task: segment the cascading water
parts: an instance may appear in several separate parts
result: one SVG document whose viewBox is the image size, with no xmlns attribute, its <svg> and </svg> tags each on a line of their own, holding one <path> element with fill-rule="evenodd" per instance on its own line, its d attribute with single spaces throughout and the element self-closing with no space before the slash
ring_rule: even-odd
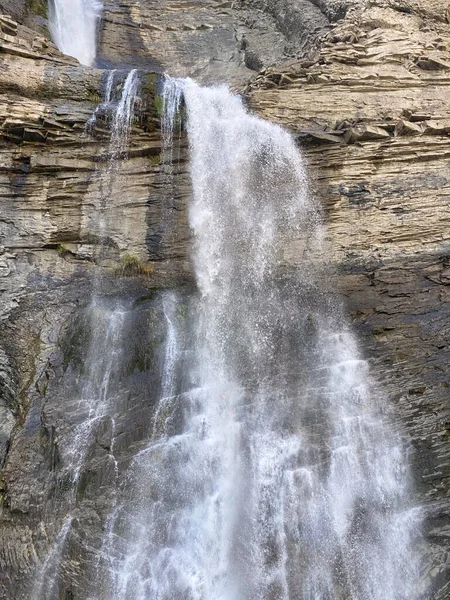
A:
<svg viewBox="0 0 450 600">
<path fill-rule="evenodd" d="M 109 72 L 106 80 L 102 102 L 96 108 L 87 122 L 86 127 L 86 132 L 91 133 L 94 131 L 99 112 L 103 110 L 111 113 L 110 118 L 110 142 L 108 152 L 108 172 L 110 173 L 117 165 L 117 161 L 121 155 L 127 152 L 132 121 L 134 113 L 134 107 L 139 90 L 140 84 L 139 74 L 136 68 L 129 71 L 123 82 L 121 94 L 119 100 L 115 96 L 115 92 L 114 88 L 118 81 L 120 73 L 114 69 Z"/>
<path fill-rule="evenodd" d="M 102 3 L 97 0 L 49 0 L 49 16 L 50 30 L 53 40 L 61 52 L 76 58 L 83 64 L 89 66 L 93 65 L 96 57 L 96 46 L 97 30 L 103 7 Z"/>
<path fill-rule="evenodd" d="M 179 110 L 182 102 L 182 92 L 174 79 L 165 76 L 161 122 L 161 137 L 162 145 L 160 159 L 160 167 L 159 180 L 164 189 L 164 193 L 161 197 L 158 217 L 154 220 L 149 228 L 148 238 L 150 251 L 153 257 L 159 258 L 176 254 L 179 247 L 178 231 L 175 221 L 181 207 L 179 191 L 175 183 L 184 177 L 184 166 L 180 160 L 181 156 L 180 152 L 182 144 L 181 136 L 182 128 L 182 121 Z"/>
<path fill-rule="evenodd" d="M 337 298 L 325 288 L 321 221 L 310 195 L 303 160 L 290 135 L 282 129 L 248 114 L 239 99 L 223 87 L 201 88 L 191 81 L 167 80 L 166 95 L 168 113 L 178 107 L 181 89 L 186 104 L 193 195 L 189 218 L 194 236 L 194 263 L 199 293 L 190 300 L 182 336 L 179 312 L 187 312 L 176 296 L 167 295 L 164 304 L 166 340 L 159 400 L 146 447 L 135 456 L 125 474 L 105 548 L 110 559 L 96 598 L 111 600 L 409 600 L 418 597 L 418 566 L 414 548 L 417 512 L 411 505 L 407 464 L 398 435 L 384 415 L 385 403 L 371 389 L 367 363 L 362 360 Z M 174 122 L 169 113 L 165 123 Z"/>
<path fill-rule="evenodd" d="M 134 112 L 134 105 L 139 88 L 139 77 L 137 69 L 133 69 L 128 74 L 124 82 L 121 96 L 113 115 L 111 138 L 110 164 L 114 164 L 120 154 L 127 150 L 132 119 Z M 107 97 L 111 98 L 111 89 L 114 80 L 113 78 L 111 83 L 107 83 L 106 91 Z"/>
<path fill-rule="evenodd" d="M 130 70 L 123 81 L 120 97 L 116 98 L 115 87 L 119 80 L 120 73 L 115 70 L 110 71 L 106 80 L 102 102 L 95 109 L 86 125 L 86 133 L 94 134 L 100 112 L 104 113 L 109 124 L 109 142 L 105 158 L 107 162 L 102 165 L 99 179 L 100 183 L 100 204 L 96 220 L 91 225 L 91 234 L 96 234 L 101 241 L 98 251 L 97 260 L 101 260 L 105 250 L 105 235 L 107 227 L 108 210 L 108 201 L 112 194 L 119 171 L 120 161 L 127 158 L 130 134 L 136 99 L 139 92 L 140 84 L 139 74 L 137 69 Z"/>
<path fill-rule="evenodd" d="M 170 473 L 170 458 L 167 454 L 167 438 L 177 431 L 177 412 L 179 405 L 177 373 L 182 355 L 181 340 L 182 336 L 178 326 L 180 302 L 176 294 L 167 292 L 162 298 L 162 307 L 166 330 L 161 375 L 159 399 L 148 433 L 151 437 L 151 442 L 135 456 L 126 474 L 122 495 L 118 502 L 106 536 L 102 552 L 106 559 L 109 572 L 102 572 L 102 577 L 97 578 L 103 586 L 100 598 L 152 598 L 157 592 L 147 574 L 156 567 L 152 564 L 154 548 L 162 532 L 151 525 L 160 522 L 163 526 L 170 514 L 165 503 L 154 501 L 152 489 L 158 490 L 166 485 L 167 477 Z M 126 540 L 122 538 L 121 531 L 126 531 Z M 124 555 L 122 548 L 123 544 L 127 548 Z"/>
</svg>

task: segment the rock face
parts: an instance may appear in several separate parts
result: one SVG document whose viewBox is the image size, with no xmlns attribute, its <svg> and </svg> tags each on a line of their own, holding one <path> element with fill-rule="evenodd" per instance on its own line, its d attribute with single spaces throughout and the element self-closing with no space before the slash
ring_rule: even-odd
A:
<svg viewBox="0 0 450 600">
<path fill-rule="evenodd" d="M 450 218 L 450 100 L 449 19 L 445 4 L 439 1 L 391 0 L 247 0 L 236 5 L 210 1 L 199 3 L 120 1 L 106 2 L 99 44 L 99 68 L 81 68 L 75 59 L 62 55 L 42 33 L 46 23 L 24 1 L 0 1 L 0 125 L 1 134 L 0 289 L 2 293 L 0 340 L 0 458 L 4 464 L 0 485 L 0 597 L 21 599 L 30 593 L 34 571 L 39 572 L 53 540 L 64 525 L 63 507 L 71 500 L 58 473 L 58 456 L 64 456 L 70 441 L 67 425 L 82 417 L 68 401 L 68 391 L 82 375 L 75 355 L 67 358 L 68 347 L 89 350 L 79 331 L 89 329 L 87 307 L 95 284 L 108 296 L 130 295 L 129 331 L 153 331 L 145 346 L 149 361 L 157 365 L 161 306 L 148 290 L 183 285 L 190 281 L 189 240 L 186 212 L 189 195 L 186 142 L 181 136 L 175 166 L 160 139 L 157 72 L 187 75 L 206 81 L 227 81 L 246 94 L 252 110 L 295 131 L 309 161 L 312 190 L 323 205 L 331 256 L 339 285 L 380 389 L 392 399 L 399 426 L 408 440 L 416 486 L 416 501 L 425 511 L 423 577 L 429 599 L 444 600 L 450 596 L 448 580 L 450 427 L 449 406 Z M 111 502 L 108 485 L 113 475 L 108 457 L 114 433 L 108 420 L 91 453 L 66 562 L 61 598 L 88 598 L 83 577 L 87 548 L 98 547 L 98 533 Z M 103 187 L 110 157 L 108 109 L 100 108 L 93 129 L 85 126 L 101 100 L 107 77 L 106 67 L 141 66 L 141 90 L 135 112 L 127 160 L 120 156 L 107 191 Z M 119 443 L 125 465 L 129 445 L 138 447 L 141 433 L 131 434 L 140 418 L 148 418 L 124 395 Z M 131 362 L 120 383 L 138 399 L 140 386 L 155 387 L 150 368 L 136 358 L 142 368 Z M 118 280 L 115 275 L 121 258 L 128 253 L 154 269 L 154 276 Z M 144 344 L 137 334 L 129 340 L 130 355 L 140 356 Z M 121 94 L 125 73 L 118 72 L 115 94 Z"/>
</svg>

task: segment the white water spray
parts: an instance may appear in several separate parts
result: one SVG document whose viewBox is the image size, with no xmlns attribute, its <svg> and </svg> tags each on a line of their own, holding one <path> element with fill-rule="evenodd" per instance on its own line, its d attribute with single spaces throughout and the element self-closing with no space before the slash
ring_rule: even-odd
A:
<svg viewBox="0 0 450 600">
<path fill-rule="evenodd" d="M 161 127 L 163 142 L 163 148 L 167 149 L 172 148 L 173 139 L 173 134 L 175 126 L 175 122 L 180 116 L 180 110 L 183 99 L 183 89 L 180 85 L 178 79 L 165 75 L 163 94 L 163 108 L 161 120 Z"/>
<path fill-rule="evenodd" d="M 119 157 L 120 153 L 125 153 L 128 147 L 129 138 L 134 112 L 134 107 L 140 83 L 138 71 L 134 69 L 128 73 L 124 83 L 120 99 L 114 111 L 111 129 L 111 165 Z M 113 84 L 108 81 L 106 91 L 107 97 L 111 98 L 111 89 Z"/>
<path fill-rule="evenodd" d="M 165 348 L 164 359 L 161 378 L 161 386 L 160 399 L 156 409 L 153 424 L 153 433 L 155 437 L 159 435 L 167 435 L 166 423 L 172 412 L 171 405 L 178 400 L 175 394 L 176 380 L 176 369 L 179 356 L 179 344 L 176 321 L 177 317 L 176 311 L 178 307 L 176 294 L 167 294 L 163 300 L 163 311 L 167 326 Z"/>
<path fill-rule="evenodd" d="M 190 216 L 195 245 L 193 259 L 200 296 L 192 302 L 188 320 L 191 327 L 187 352 L 172 351 L 174 335 L 172 313 L 167 312 L 167 369 L 161 381 L 173 381 L 173 359 L 181 361 L 182 379 L 177 382 L 177 402 L 166 406 L 164 393 L 154 415 L 158 425 L 168 416 L 178 425 L 170 430 L 157 425 L 148 446 L 135 457 L 124 488 L 121 510 L 114 529 L 115 560 L 102 599 L 129 600 L 413 600 L 417 595 L 417 561 L 413 546 L 418 513 L 410 506 L 409 474 L 399 438 L 383 416 L 384 401 L 372 393 L 366 362 L 362 359 L 337 299 L 323 288 L 322 225 L 309 193 L 303 160 L 290 135 L 281 128 L 249 115 L 238 98 L 223 87 L 203 88 L 188 80 L 178 82 L 187 106 L 193 192 Z M 166 123 L 174 122 L 171 109 L 178 101 L 168 104 Z M 292 248 L 298 250 L 292 262 Z"/>
<path fill-rule="evenodd" d="M 416 526 L 415 513 L 408 506 L 408 474 L 398 438 L 381 418 L 381 402 L 371 394 L 366 364 L 361 358 L 336 301 L 320 291 L 320 272 L 311 257 L 321 255 L 321 225 L 307 190 L 304 162 L 291 137 L 282 129 L 247 114 L 240 100 L 222 88 L 202 89 L 189 80 L 185 85 L 194 195 L 190 220 L 196 236 L 195 266 L 202 297 L 198 323 L 202 334 L 198 375 L 206 396 L 202 410 L 206 418 L 209 443 L 216 441 L 213 476 L 208 487 L 214 489 L 220 518 L 198 524 L 216 549 L 216 559 L 211 563 L 212 550 L 201 544 L 206 562 L 198 560 L 195 569 L 199 575 L 212 568 L 209 591 L 201 597 L 240 598 L 393 600 L 414 598 L 417 565 L 412 546 Z M 297 258 L 297 269 L 284 265 L 283 248 L 287 242 L 304 239 L 299 246 L 310 250 Z M 193 550 L 200 538 L 197 530 Z"/>
<path fill-rule="evenodd" d="M 93 135 L 98 122 L 99 114 L 103 113 L 103 117 L 109 122 L 110 136 L 106 156 L 107 162 L 100 167 L 100 204 L 98 213 L 93 225 L 91 233 L 96 233 L 102 242 L 99 249 L 97 259 L 101 259 L 105 249 L 104 242 L 107 229 L 108 203 L 116 183 L 121 161 L 128 157 L 129 140 L 134 114 L 135 105 L 140 86 L 140 80 L 138 71 L 134 69 L 128 72 L 122 83 L 120 96 L 117 97 L 115 88 L 120 80 L 121 73 L 116 70 L 109 71 L 105 84 L 102 102 L 97 106 L 86 124 L 86 132 Z"/>
<path fill-rule="evenodd" d="M 54 41 L 61 52 L 77 58 L 82 65 L 93 66 L 96 56 L 96 42 L 98 25 L 103 7 L 102 3 L 97 0 L 50 0 L 49 4 L 50 30 Z"/>
<path fill-rule="evenodd" d="M 73 518 L 72 516 L 68 516 L 65 520 L 52 547 L 50 552 L 44 562 L 37 578 L 31 592 L 30 600 L 52 599 L 58 592 L 57 588 L 58 570 L 67 536 L 70 530 Z"/>
</svg>

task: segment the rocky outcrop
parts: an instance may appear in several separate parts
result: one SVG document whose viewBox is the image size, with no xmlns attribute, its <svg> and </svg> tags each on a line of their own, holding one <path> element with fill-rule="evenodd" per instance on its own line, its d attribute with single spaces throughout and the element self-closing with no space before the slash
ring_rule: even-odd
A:
<svg viewBox="0 0 450 600">
<path fill-rule="evenodd" d="M 196 79 L 207 82 L 216 82 L 220 81 L 242 83 L 248 80 L 254 70 L 276 62 L 283 56 L 286 40 L 281 32 L 276 30 L 271 16 L 260 11 L 249 11 L 244 7 L 238 8 L 230 2 L 219 2 L 214 0 L 190 4 L 188 10 L 185 4 L 177 1 L 161 3 L 157 2 L 144 3 L 137 0 L 124 0 L 119 3 L 112 1 L 105 4 L 99 50 L 99 64 L 121 64 L 148 67 L 180 76 L 189 75 Z"/>
<path fill-rule="evenodd" d="M 247 0 L 237 3 L 208 0 L 187 6 L 175 0 L 168 2 L 141 2 L 137 0 L 124 0 L 120 2 L 110 1 L 105 3 L 104 22 L 100 39 L 99 60 L 101 64 L 140 65 L 166 71 L 173 75 L 190 76 L 202 82 L 216 82 L 223 81 L 237 85 L 248 80 L 253 71 L 275 64 L 288 57 L 295 58 L 310 54 L 316 46 L 320 37 L 329 27 L 330 23 L 343 16 L 353 1 L 349 0 L 330 1 L 294 0 Z"/>
<path fill-rule="evenodd" d="M 29 5 L 7 0 L 0 5 L 8 15 L 0 18 L 0 121 L 1 145 L 0 286 L 2 301 L 0 345 L 0 453 L 7 456 L 0 485 L 2 508 L 0 532 L 0 597 L 22 598 L 35 565 L 45 560 L 51 540 L 61 531 L 63 515 L 44 506 L 64 492 L 56 486 L 54 476 L 58 453 L 65 452 L 64 411 L 71 411 L 65 391 L 77 378 L 65 370 L 64 347 L 76 337 L 97 273 L 105 294 L 127 292 L 143 311 L 139 317 L 155 333 L 147 349 L 158 362 L 158 301 L 150 298 L 152 289 L 183 284 L 190 278 L 186 208 L 190 192 L 186 164 L 186 141 L 181 137 L 175 167 L 160 142 L 156 71 L 191 76 L 207 81 L 225 80 L 246 94 L 251 110 L 294 131 L 304 149 L 310 169 L 312 190 L 324 207 L 329 248 L 339 285 L 381 391 L 391 399 L 400 430 L 405 431 L 416 483 L 416 502 L 425 513 L 423 578 L 431 599 L 448 598 L 449 390 L 450 245 L 448 224 L 450 189 L 449 147 L 450 36 L 446 6 L 441 1 L 383 0 L 246 1 L 235 5 L 212 1 L 190 4 L 131 1 L 106 2 L 99 51 L 99 67 L 142 66 L 142 85 L 133 123 L 127 160 L 117 160 L 114 185 L 103 187 L 110 158 L 108 107 L 99 108 L 93 128 L 85 127 L 100 101 L 107 78 L 103 68 L 84 68 L 60 53 L 43 35 L 16 22 L 30 22 Z M 107 421 L 91 455 L 89 473 L 76 516 L 78 523 L 66 569 L 69 584 L 80 580 L 86 547 L 96 547 L 101 522 L 109 507 L 111 428 Z M 127 252 L 155 270 L 152 278 L 116 279 L 115 270 Z M 139 445 L 139 433 L 127 438 L 137 421 L 131 416 L 136 407 L 125 394 L 121 399 L 124 410 L 121 450 L 126 463 L 126 444 Z M 156 385 L 147 371 L 136 381 L 132 361 L 124 378 L 127 388 Z M 130 357 L 142 342 L 130 338 Z M 117 95 L 125 77 L 117 78 Z"/>
</svg>

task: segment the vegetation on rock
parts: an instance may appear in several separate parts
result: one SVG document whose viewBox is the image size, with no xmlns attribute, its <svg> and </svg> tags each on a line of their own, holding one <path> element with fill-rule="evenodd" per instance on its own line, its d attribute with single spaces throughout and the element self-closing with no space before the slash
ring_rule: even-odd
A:
<svg viewBox="0 0 450 600">
<path fill-rule="evenodd" d="M 143 276 L 148 277 L 153 274 L 153 269 L 147 266 L 135 256 L 129 254 L 125 254 L 122 258 L 118 267 L 114 271 L 115 277 L 130 277 Z"/>
</svg>

